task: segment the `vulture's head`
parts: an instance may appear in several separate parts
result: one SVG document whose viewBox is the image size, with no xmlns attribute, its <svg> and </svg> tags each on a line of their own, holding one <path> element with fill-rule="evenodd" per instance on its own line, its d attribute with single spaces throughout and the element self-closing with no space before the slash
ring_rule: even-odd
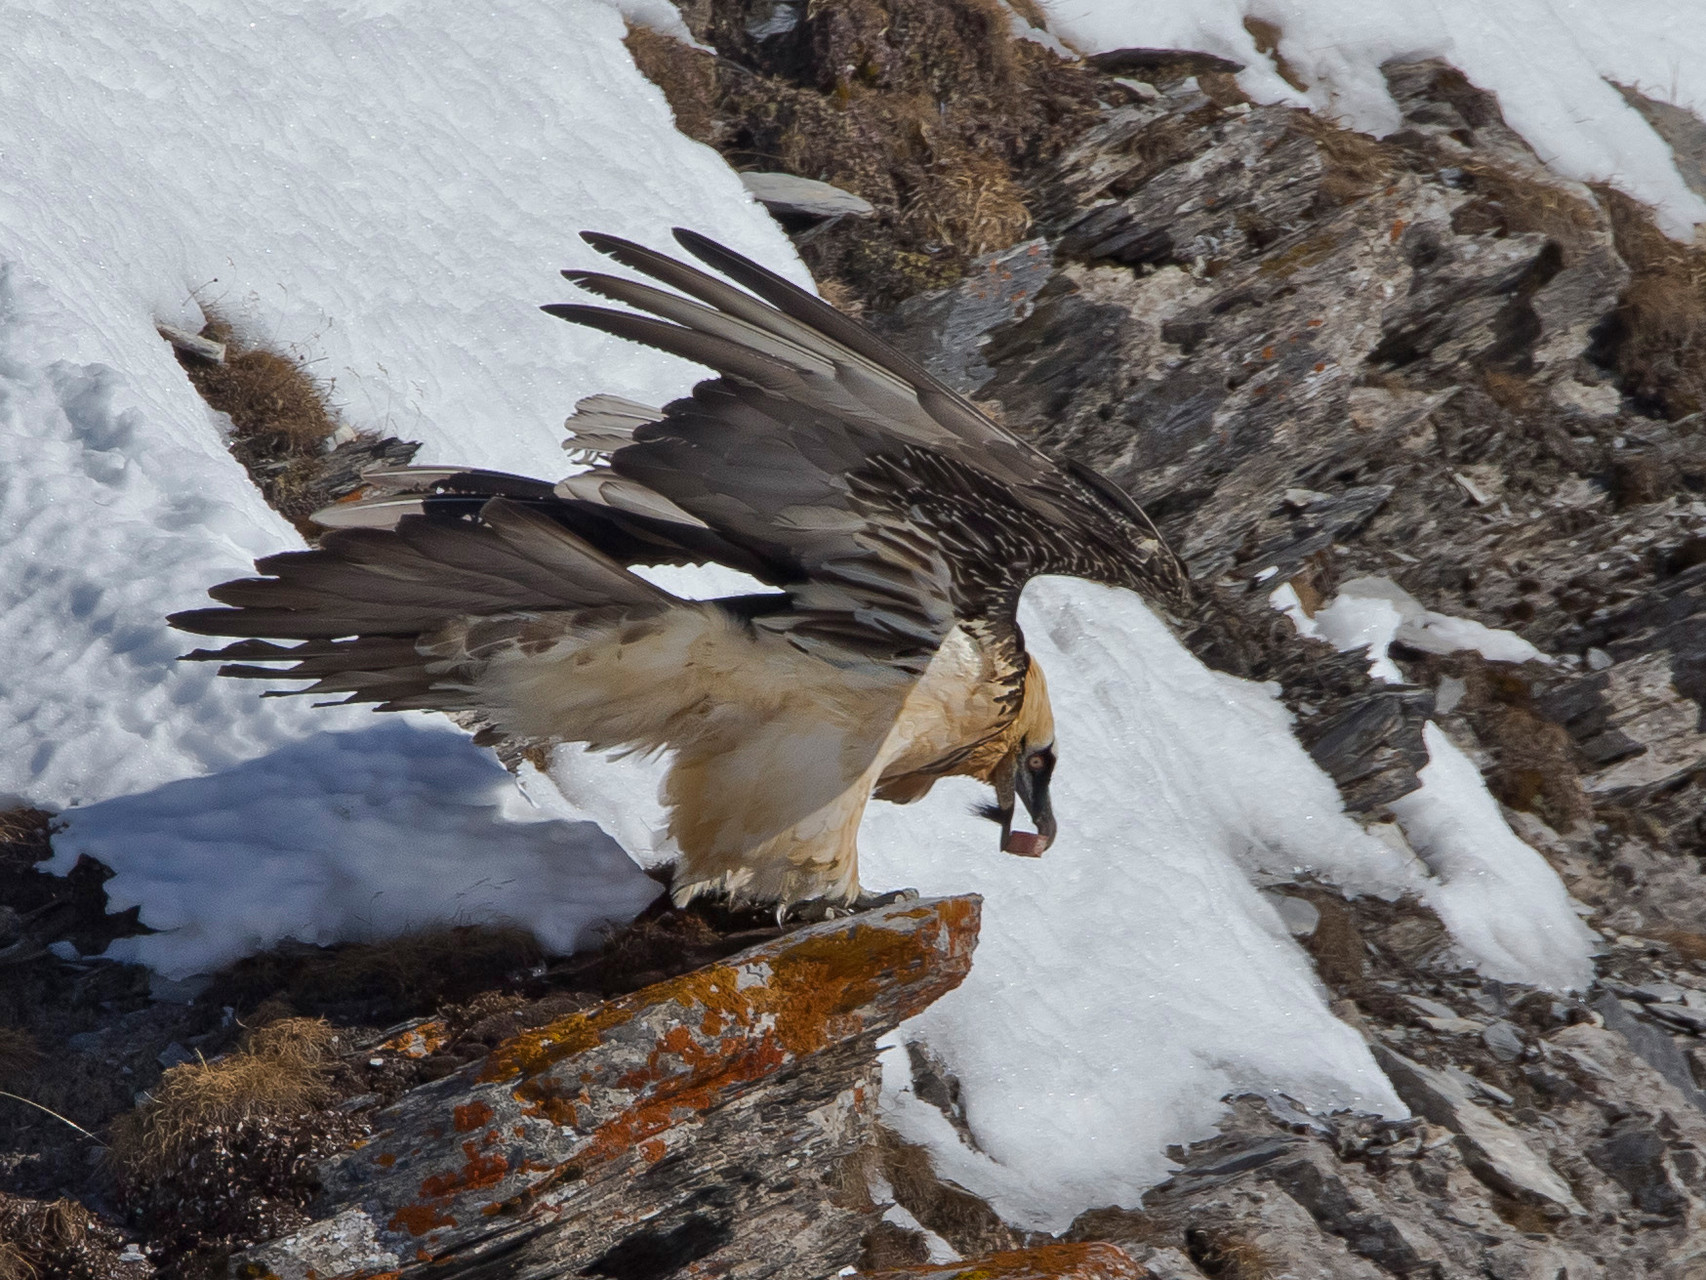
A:
<svg viewBox="0 0 1706 1280">
<path fill-rule="evenodd" d="M 1028 662 L 1021 708 L 1009 732 L 1010 747 L 988 779 L 996 791 L 996 803 L 984 812 L 1002 826 L 1002 851 L 1025 856 L 1041 856 L 1053 841 L 1057 829 L 1050 798 L 1050 785 L 1056 761 L 1054 723 L 1045 677 L 1033 657 Z M 1012 830 L 1016 801 L 1022 802 L 1036 829 L 1035 833 Z"/>
</svg>

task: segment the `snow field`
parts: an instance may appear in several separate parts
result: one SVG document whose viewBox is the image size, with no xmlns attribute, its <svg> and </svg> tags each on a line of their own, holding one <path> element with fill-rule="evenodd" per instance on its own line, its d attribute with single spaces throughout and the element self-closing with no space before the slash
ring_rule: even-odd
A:
<svg viewBox="0 0 1706 1280">
<path fill-rule="evenodd" d="M 1194 659 L 1134 595 L 1088 583 L 1046 578 L 1027 587 L 1021 613 L 1029 648 L 1048 673 L 1059 733 L 1055 799 L 1062 835 L 1040 861 L 997 854 L 992 826 L 962 818 L 977 788 L 957 788 L 908 808 L 874 804 L 860 835 L 866 884 L 910 884 L 929 894 L 975 889 L 985 895 L 984 932 L 967 982 L 891 1037 L 884 1096 L 903 1134 L 930 1146 L 945 1175 L 990 1198 L 1005 1215 L 1038 1229 L 1061 1230 L 1080 1210 L 1113 1200 L 1130 1205 L 1170 1168 L 1163 1147 L 1212 1135 L 1221 1097 L 1232 1092 L 1281 1093 L 1311 1109 L 1404 1113 L 1360 1038 L 1328 1013 L 1314 971 L 1251 880 L 1309 873 L 1359 894 L 1418 894 L 1439 911 L 1467 958 L 1489 976 L 1558 988 L 1590 978 L 1589 935 L 1545 860 L 1511 834 L 1473 767 L 1430 727 L 1432 762 L 1399 817 L 1427 865 L 1382 843 L 1343 814 L 1337 791 L 1290 733 L 1288 713 L 1267 688 L 1209 671 Z M 921 1038 L 961 1080 L 979 1153 L 968 1148 L 937 1109 L 912 1097 L 902 1041 Z"/>
<path fill-rule="evenodd" d="M 1055 32 L 1084 54 L 1129 47 L 1196 49 L 1225 56 L 1246 66 L 1238 81 L 1257 101 L 1304 104 L 1377 137 L 1396 130 L 1400 118 L 1378 69 L 1387 60 L 1438 56 L 1447 59 L 1479 87 L 1497 93 L 1505 119 L 1553 170 L 1576 181 L 1607 181 L 1655 207 L 1666 233 L 1688 241 L 1706 218 L 1706 199 L 1685 184 L 1668 146 L 1610 82 L 1637 88 L 1650 97 L 1706 114 L 1706 11 L 1690 0 L 1040 0 Z M 1307 87 L 1302 93 L 1289 86 L 1243 25 L 1249 17 L 1280 28 L 1278 51 Z"/>
<path fill-rule="evenodd" d="M 1027 588 L 1021 615 L 1029 648 L 1048 674 L 1058 733 L 1054 801 L 1062 832 L 1041 860 L 1000 854 L 994 825 L 965 817 L 980 788 L 944 786 L 914 807 L 873 805 L 860 835 L 865 882 L 871 886 L 914 885 L 927 895 L 973 889 L 985 895 L 984 928 L 966 983 L 902 1028 L 894 1040 L 922 1039 L 960 1079 L 980 1154 L 963 1145 L 940 1111 L 912 1097 L 904 1050 L 885 1058 L 885 1098 L 903 1135 L 930 1146 L 944 1175 L 991 1199 L 1005 1216 L 1035 1229 L 1060 1230 L 1082 1209 L 1111 1202 L 1132 1204 L 1170 1169 L 1164 1146 L 1210 1136 L 1227 1092 L 1281 1092 L 1312 1108 L 1406 1114 L 1358 1035 L 1329 1014 L 1314 971 L 1250 876 L 1307 870 L 1359 890 L 1389 894 L 1419 888 L 1420 866 L 1367 834 L 1341 813 L 1338 793 L 1290 735 L 1285 711 L 1265 688 L 1210 672 L 1194 659 L 1134 595 L 1084 582 L 1045 578 Z"/>
<path fill-rule="evenodd" d="M 462 461 L 543 476 L 565 471 L 559 425 L 579 397 L 599 390 L 668 400 L 696 378 L 682 362 L 560 323 L 535 308 L 575 293 L 556 270 L 602 262 L 575 234 L 592 227 L 667 246 L 669 226 L 688 223 L 805 281 L 786 239 L 717 154 L 676 134 L 662 94 L 640 76 L 621 45 L 622 17 L 596 0 L 521 0 L 495 13 L 437 0 L 401 6 L 296 0 L 177 4 L 147 0 L 90 14 L 44 0 L 9 9 L 0 63 L 8 104 L 0 133 L 0 643 L 12 667 L 0 677 L 0 791 L 54 806 L 88 803 L 231 765 L 314 731 L 366 724 L 275 702 L 172 659 L 194 643 L 163 625 L 164 614 L 204 603 L 206 587 L 249 570 L 254 556 L 301 545 L 224 449 L 219 426 L 153 329 L 158 321 L 193 330 L 216 308 L 250 337 L 302 355 L 356 422 L 425 442 L 418 461 Z"/>
</svg>

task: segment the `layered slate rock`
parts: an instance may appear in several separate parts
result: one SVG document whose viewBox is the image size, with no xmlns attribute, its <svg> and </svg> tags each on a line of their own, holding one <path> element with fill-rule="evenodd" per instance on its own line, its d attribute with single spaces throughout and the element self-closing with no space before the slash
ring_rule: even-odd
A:
<svg viewBox="0 0 1706 1280">
<path fill-rule="evenodd" d="M 1281 684 L 1301 740 L 1370 829 L 1401 842 L 1387 804 L 1414 789 L 1428 757 L 1419 729 L 1431 718 L 1479 765 L 1513 829 L 1548 858 L 1604 937 L 1600 987 L 1580 998 L 1483 979 L 1423 903 L 1351 900 L 1306 878 L 1266 887 L 1300 904 L 1287 922 L 1313 956 L 1336 1012 L 1365 1036 L 1415 1117 L 1309 1116 L 1277 1099 L 1236 1099 L 1218 1138 L 1171 1152 L 1183 1167 L 1135 1207 L 1106 1206 L 1081 1216 L 1069 1238 L 1114 1241 L 1157 1275 L 1502 1276 L 1685 1275 L 1706 1266 L 1698 1225 L 1706 1196 L 1706 816 L 1706 420 L 1689 406 L 1667 408 L 1621 355 L 1634 284 L 1652 272 L 1618 197 L 1552 175 L 1504 121 L 1495 100 L 1437 59 L 1383 68 L 1403 124 L 1382 140 L 1339 130 L 1304 111 L 1248 103 L 1211 67 L 1184 72 L 1158 53 L 1119 65 L 1145 82 L 1105 93 L 1103 115 L 1033 187 L 1034 240 L 978 263 L 954 289 L 912 298 L 883 321 L 903 347 L 1049 452 L 1093 464 L 1140 500 L 1214 602 L 1183 639 L 1211 665 Z M 1371 681 L 1367 656 L 1301 638 L 1268 599 L 1283 584 L 1311 614 L 1350 579 L 1389 578 L 1433 610 L 1519 633 L 1551 660 L 1519 664 L 1393 647 L 1402 684 Z M 968 1258 L 985 1252 L 898 1183 L 901 1205 Z"/>
<path fill-rule="evenodd" d="M 672 1275 L 679 1271 L 745 1277 L 831 1274 L 855 1259 L 875 1210 L 849 1162 L 868 1141 L 878 1092 L 874 1039 L 958 985 L 968 972 L 980 920 L 977 897 L 907 902 L 802 929 L 717 963 L 515 1036 L 458 1072 L 413 1091 L 373 1118 L 373 1138 L 322 1167 L 318 1221 L 289 1237 L 252 1249 L 234 1261 L 232 1275 L 295 1280 L 430 1273 L 435 1276 Z"/>
<path fill-rule="evenodd" d="M 1568 837 L 1563 855 L 1582 865 L 1616 858 L 1622 883 L 1569 881 L 1591 906 L 1618 904 L 1621 930 L 1697 927 L 1706 909 L 1706 882 L 1686 860 L 1706 849 L 1706 564 L 1706 422 L 1657 418 L 1615 362 L 1632 277 L 1620 203 L 1550 172 L 1503 120 L 1497 102 L 1440 61 L 1384 67 L 1403 127 L 1378 142 L 1290 108 L 1236 102 L 1198 74 L 1113 104 L 1033 189 L 1038 239 L 978 264 L 954 290 L 912 298 L 884 322 L 904 347 L 1048 451 L 1092 464 L 1133 493 L 1222 609 L 1186 639 L 1210 665 L 1282 684 L 1302 739 L 1357 813 L 1374 817 L 1414 787 L 1427 755 L 1419 730 L 1432 717 L 1486 768 L 1494 795 Z M 1390 578 L 1433 610 L 1516 631 L 1558 662 L 1517 666 L 1397 651 L 1410 687 L 1371 683 L 1360 655 L 1336 655 L 1270 614 L 1268 593 L 1288 583 L 1311 612 L 1343 581 L 1366 574 Z M 1614 852 L 1585 822 L 1608 812 L 1630 834 Z M 1436 708 L 1432 692 L 1446 679 L 1469 696 Z"/>
</svg>

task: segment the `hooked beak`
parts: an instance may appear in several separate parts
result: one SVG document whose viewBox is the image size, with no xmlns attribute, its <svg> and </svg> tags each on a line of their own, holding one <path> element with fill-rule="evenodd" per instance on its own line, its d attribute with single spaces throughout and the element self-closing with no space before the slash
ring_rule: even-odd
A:
<svg viewBox="0 0 1706 1280">
<path fill-rule="evenodd" d="M 1036 828 L 1036 833 L 1012 832 L 1010 826 L 1012 811 L 1010 799 L 1007 810 L 1008 821 L 1003 828 L 1003 850 L 1023 856 L 1040 856 L 1050 847 L 1058 830 L 1050 799 L 1050 786 L 1053 764 L 1051 753 L 1045 768 L 1032 769 L 1021 755 L 1014 772 L 1014 789 Z"/>
<path fill-rule="evenodd" d="M 1041 856 L 1052 844 L 1057 828 L 1050 801 L 1049 787 L 1054 765 L 1053 751 L 1045 748 L 1042 752 L 1016 753 L 1011 764 L 1000 769 L 991 781 L 996 793 L 996 803 L 979 809 L 981 815 L 999 823 L 1002 830 L 1000 847 L 1004 852 L 1031 857 Z M 1016 800 L 1022 801 L 1036 827 L 1035 833 L 1012 830 Z"/>
</svg>

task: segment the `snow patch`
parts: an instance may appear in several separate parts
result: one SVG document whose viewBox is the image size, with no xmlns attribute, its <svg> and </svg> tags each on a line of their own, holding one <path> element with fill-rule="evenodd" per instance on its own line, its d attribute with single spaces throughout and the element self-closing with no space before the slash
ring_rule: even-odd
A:
<svg viewBox="0 0 1706 1280">
<path fill-rule="evenodd" d="M 1530 642 L 1507 630 L 1489 628 L 1481 623 L 1428 610 L 1400 586 L 1385 577 L 1360 577 L 1343 583 L 1333 601 L 1309 615 L 1294 588 L 1288 582 L 1269 594 L 1270 603 L 1289 616 L 1301 635 L 1326 641 L 1342 652 L 1366 648 L 1370 656 L 1370 677 L 1393 684 L 1404 683 L 1403 674 L 1389 656 L 1390 645 L 1397 641 L 1420 651 L 1441 654 L 1473 649 L 1490 660 L 1507 662 L 1552 661 Z"/>
<path fill-rule="evenodd" d="M 1398 1115 L 1404 1111 L 1357 1034 L 1332 1016 L 1310 963 L 1251 874 L 1311 872 L 1361 893 L 1420 892 L 1423 867 L 1376 839 L 1343 814 L 1338 792 L 1290 734 L 1289 714 L 1270 689 L 1209 671 L 1184 649 L 1136 595 L 1070 579 L 1039 579 L 1026 588 L 1020 611 L 1029 649 L 1048 673 L 1061 753 L 1053 790 L 1061 835 L 1038 861 L 1002 855 L 995 826 L 967 816 L 986 789 L 953 779 L 913 806 L 872 805 L 860 834 L 864 879 L 868 886 L 909 885 L 927 894 L 975 891 L 984 895 L 984 924 L 974 966 L 965 983 L 901 1029 L 901 1037 L 924 1040 L 962 1081 L 969 1123 L 982 1152 L 967 1148 L 940 1112 L 910 1096 L 904 1062 L 885 1067 L 886 1097 L 902 1134 L 930 1145 L 938 1168 L 1028 1227 L 1057 1231 L 1087 1206 L 1132 1203 L 1172 1168 L 1162 1149 L 1212 1134 L 1226 1093 L 1277 1090 L 1314 1109 L 1352 1108 Z"/>
<path fill-rule="evenodd" d="M 250 337 L 303 356 L 357 422 L 425 442 L 419 461 L 457 461 L 552 478 L 565 471 L 559 423 L 579 397 L 604 390 L 662 405 L 700 376 L 684 362 L 542 316 L 535 306 L 573 295 L 557 268 L 605 263 L 574 234 L 589 227 L 668 247 L 671 224 L 690 224 L 806 283 L 788 242 L 717 154 L 677 134 L 662 94 L 634 69 L 617 9 L 589 0 L 520 0 L 495 11 L 439 0 L 409 5 L 234 0 L 210 20 L 203 6 L 147 1 L 88 14 L 58 3 L 10 7 L 0 61 L 8 101 L 0 131 L 0 509 L 0 790 L 52 807 L 88 803 L 227 768 L 315 732 L 369 724 L 365 712 L 320 714 L 172 659 L 196 642 L 165 627 L 164 614 L 206 604 L 206 587 L 251 572 L 254 557 L 302 545 L 225 451 L 221 422 L 196 395 L 154 325 L 196 330 L 215 306 Z M 664 15 L 662 0 L 633 0 L 630 13 Z"/>
<path fill-rule="evenodd" d="M 1382 136 L 1399 128 L 1399 115 L 1378 68 L 1388 60 L 1440 56 L 1459 68 L 1475 85 L 1498 94 L 1503 116 L 1549 166 L 1568 179 L 1609 182 L 1653 206 L 1667 234 L 1688 241 L 1706 216 L 1706 200 L 1688 188 L 1667 145 L 1611 83 L 1637 87 L 1650 97 L 1706 115 L 1706 23 L 1695 0 L 1619 0 L 1615 3 L 1556 3 L 1552 0 L 1144 0 L 1040 0 L 1054 30 L 1083 53 L 1134 47 L 1197 49 L 1244 63 L 1239 84 L 1259 102 L 1305 104 L 1356 129 Z M 1247 16 L 1267 21 L 1280 28 L 1279 52 L 1308 87 L 1302 94 L 1286 83 L 1243 25 Z"/>
<path fill-rule="evenodd" d="M 1422 789 L 1389 804 L 1410 843 L 1434 874 L 1424 896 L 1483 974 L 1501 981 L 1526 983 L 1558 990 L 1586 988 L 1593 978 L 1592 953 L 1597 938 L 1580 919 L 1560 879 L 1543 857 L 1511 831 L 1476 767 L 1435 723 L 1423 728 L 1430 762 L 1420 773 Z"/>
<path fill-rule="evenodd" d="M 107 957 L 147 965 L 170 980 L 206 973 L 288 938 L 310 943 L 378 940 L 430 925 L 512 923 L 529 929 L 553 952 L 566 952 L 595 941 L 601 926 L 630 919 L 661 891 L 596 824 L 530 806 L 504 768 L 444 722 L 369 718 L 360 731 L 321 733 L 212 775 L 173 782 L 148 793 L 102 801 L 71 812 L 47 870 L 64 875 L 83 853 L 119 870 L 105 887 L 114 912 L 139 904 L 144 923 L 161 932 L 115 941 Z"/>
</svg>

